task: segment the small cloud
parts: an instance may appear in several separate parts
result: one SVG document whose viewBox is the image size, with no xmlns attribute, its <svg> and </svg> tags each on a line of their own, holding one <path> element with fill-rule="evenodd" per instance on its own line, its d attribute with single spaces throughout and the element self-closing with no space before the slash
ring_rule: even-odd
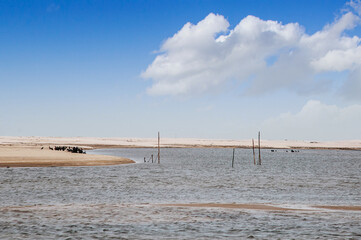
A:
<svg viewBox="0 0 361 240">
<path fill-rule="evenodd" d="M 47 7 L 46 11 L 49 12 L 49 13 L 58 11 L 60 9 L 60 5 L 58 5 L 53 3 L 51 4 Z"/>
<path fill-rule="evenodd" d="M 360 17 L 361 15 L 361 0 L 352 0 L 346 4 L 349 5 Z"/>
</svg>

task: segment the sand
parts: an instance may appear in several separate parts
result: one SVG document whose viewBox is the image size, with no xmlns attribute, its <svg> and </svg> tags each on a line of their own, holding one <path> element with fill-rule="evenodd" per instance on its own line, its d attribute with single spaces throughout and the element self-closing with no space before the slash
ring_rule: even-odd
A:
<svg viewBox="0 0 361 240">
<path fill-rule="evenodd" d="M 125 158 L 110 156 L 87 154 L 83 154 L 49 150 L 48 146 L 41 150 L 41 147 L 35 146 L 24 146 L 0 146 L 0 167 L 48 167 L 71 166 L 89 166 L 112 165 L 125 164 L 130 163 L 134 163 L 134 161 Z"/>
<path fill-rule="evenodd" d="M 326 209 L 330 210 L 334 210 L 351 211 L 361 211 L 361 206 L 333 206 L 321 205 L 317 205 L 312 207 Z"/>
<path fill-rule="evenodd" d="M 200 208 L 198 207 L 215 208 L 228 208 L 241 209 L 258 210 L 279 211 L 293 210 L 297 210 L 298 209 L 289 208 L 277 207 L 269 205 L 263 204 L 238 204 L 234 203 L 230 204 L 220 203 L 191 203 L 187 204 L 163 204 L 159 206 L 179 207 L 195 207 Z"/>
<path fill-rule="evenodd" d="M 87 148 L 107 148 L 111 147 L 115 148 L 120 147 L 157 147 L 157 138 L 106 138 L 84 137 L 74 137 L 70 138 L 56 137 L 0 137 L 0 145 L 15 146 L 13 145 L 20 146 L 24 145 L 31 146 L 54 145 L 64 145 L 81 146 Z M 357 150 L 361 150 L 361 140 L 337 141 L 325 141 L 321 142 L 315 141 L 306 141 L 276 140 L 261 140 L 261 148 L 278 149 L 334 149 Z M 161 147 L 230 147 L 251 148 L 252 140 L 227 140 L 179 138 L 161 138 Z"/>
</svg>

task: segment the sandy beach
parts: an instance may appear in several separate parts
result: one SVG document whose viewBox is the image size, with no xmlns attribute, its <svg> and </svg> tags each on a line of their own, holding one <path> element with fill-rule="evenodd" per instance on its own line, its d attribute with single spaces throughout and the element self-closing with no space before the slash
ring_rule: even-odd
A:
<svg viewBox="0 0 361 240">
<path fill-rule="evenodd" d="M 42 146 L 46 145 L 77 146 L 87 149 L 98 148 L 118 148 L 129 147 L 148 148 L 157 147 L 157 138 L 111 138 L 89 137 L 18 137 L 0 137 L 0 146 Z M 332 149 L 355 150 L 361 150 L 361 140 L 333 141 L 304 141 L 300 140 L 296 141 L 292 140 L 271 140 L 261 139 L 261 148 L 276 149 Z M 161 138 L 161 147 L 185 147 L 189 148 L 196 147 L 217 147 L 252 148 L 252 140 L 212 139 L 177 138 Z"/>
</svg>

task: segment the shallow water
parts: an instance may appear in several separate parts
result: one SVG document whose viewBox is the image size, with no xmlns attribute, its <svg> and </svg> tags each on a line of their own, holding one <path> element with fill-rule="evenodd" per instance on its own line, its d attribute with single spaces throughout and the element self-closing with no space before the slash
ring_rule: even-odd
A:
<svg viewBox="0 0 361 240">
<path fill-rule="evenodd" d="M 361 205 L 361 151 L 311 150 L 304 150 L 294 153 L 278 150 L 274 152 L 262 150 L 262 166 L 254 166 L 252 152 L 248 149 L 236 149 L 234 168 L 231 167 L 232 149 L 191 149 L 167 148 L 161 150 L 161 164 L 143 162 L 144 157 L 149 160 L 151 154 L 157 155 L 156 149 L 115 149 L 95 150 L 90 153 L 124 156 L 135 160 L 139 164 L 93 167 L 20 168 L 0 169 L 0 239 L 107 239 L 111 238 L 140 239 L 183 239 L 246 238 L 267 239 L 271 238 L 290 239 L 361 239 L 361 211 L 336 211 L 312 208 L 313 205 Z M 310 210 L 306 211 L 268 211 L 237 209 L 209 208 L 168 207 L 156 205 L 163 203 L 193 203 L 258 203 Z"/>
</svg>

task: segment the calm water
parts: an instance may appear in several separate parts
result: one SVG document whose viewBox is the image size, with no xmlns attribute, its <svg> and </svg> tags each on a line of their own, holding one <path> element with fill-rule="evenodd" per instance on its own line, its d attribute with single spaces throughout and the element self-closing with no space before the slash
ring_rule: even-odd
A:
<svg viewBox="0 0 361 240">
<path fill-rule="evenodd" d="M 100 167 L 13 168 L 0 170 L 0 239 L 175 239 L 220 239 L 224 238 L 287 239 L 361 239 L 361 211 L 338 211 L 315 209 L 312 205 L 361 205 L 361 151 L 305 150 L 295 153 L 279 150 L 273 153 L 268 150 L 262 150 L 262 166 L 253 165 L 252 151 L 248 149 L 236 149 L 234 168 L 231 169 L 232 149 L 178 149 L 168 148 L 161 151 L 161 164 L 143 163 L 143 159 L 157 153 L 155 149 L 117 149 L 95 150 L 91 153 L 122 156 L 136 160 L 138 164 Z M 279 212 L 238 209 L 204 208 L 167 207 L 156 205 L 164 203 L 193 203 L 262 203 L 285 207 L 312 210 Z"/>
</svg>

